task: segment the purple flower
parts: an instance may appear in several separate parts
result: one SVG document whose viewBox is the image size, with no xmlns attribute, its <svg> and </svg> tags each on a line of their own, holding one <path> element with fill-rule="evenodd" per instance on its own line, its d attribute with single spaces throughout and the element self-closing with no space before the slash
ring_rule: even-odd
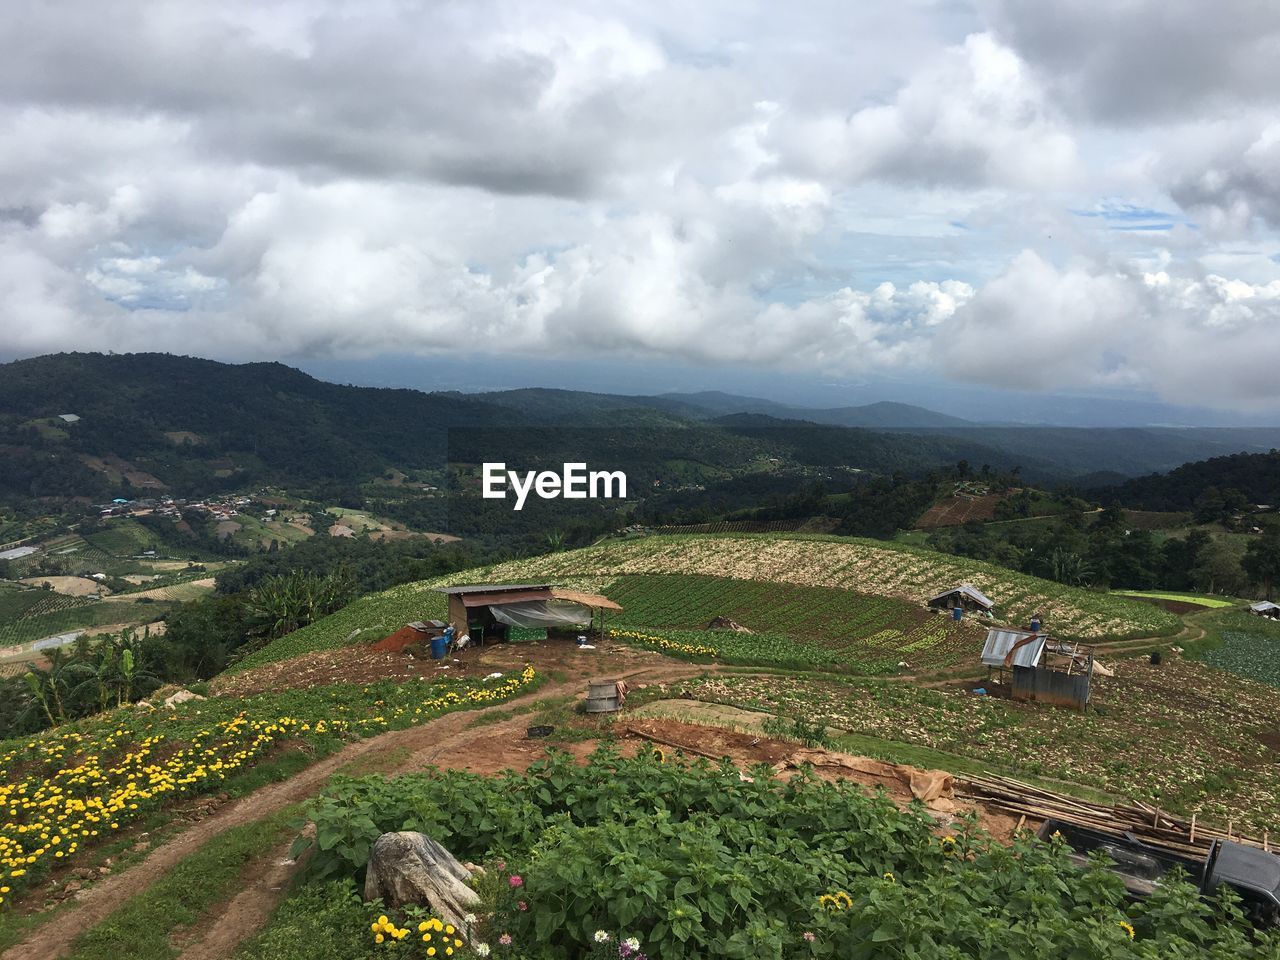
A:
<svg viewBox="0 0 1280 960">
<path fill-rule="evenodd" d="M 511 888 L 517 888 L 523 886 L 523 879 L 518 875 L 513 874 L 509 878 L 509 884 Z"/>
</svg>

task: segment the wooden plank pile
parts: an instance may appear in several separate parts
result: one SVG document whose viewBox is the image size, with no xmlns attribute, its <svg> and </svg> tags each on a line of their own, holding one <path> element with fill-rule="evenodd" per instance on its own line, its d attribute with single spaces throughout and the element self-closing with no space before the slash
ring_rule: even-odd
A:
<svg viewBox="0 0 1280 960">
<path fill-rule="evenodd" d="M 957 777 L 955 783 L 956 794 L 981 802 L 985 806 L 1030 820 L 1041 821 L 1052 818 L 1099 830 L 1117 833 L 1130 832 L 1144 841 L 1188 853 L 1203 855 L 1213 839 L 1228 840 L 1257 847 L 1270 852 L 1268 832 L 1259 839 L 1236 832 L 1234 822 L 1229 823 L 1225 831 L 1197 822 L 1197 816 L 1182 821 L 1157 807 L 1136 800 L 1128 804 L 1104 805 L 1056 793 L 1008 777 L 990 776 L 986 777 Z"/>
</svg>

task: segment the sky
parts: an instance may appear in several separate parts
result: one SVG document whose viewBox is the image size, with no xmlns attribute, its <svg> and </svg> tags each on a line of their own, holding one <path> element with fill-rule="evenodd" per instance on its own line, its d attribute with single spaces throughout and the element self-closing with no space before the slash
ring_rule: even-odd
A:
<svg viewBox="0 0 1280 960">
<path fill-rule="evenodd" d="M 938 406 L 969 396 L 1036 410 L 1064 395 L 1254 419 L 1280 412 L 1280 7 L 1270 0 L 887 0 L 883 2 L 408 2 L 8 2 L 0 36 L 0 356 L 14 358 L 67 350 L 164 351 L 229 360 L 287 359 L 342 379 L 385 380 L 396 365 L 413 360 L 425 387 L 597 384 L 602 369 L 626 392 L 822 383 L 862 400 L 905 393 Z"/>
</svg>

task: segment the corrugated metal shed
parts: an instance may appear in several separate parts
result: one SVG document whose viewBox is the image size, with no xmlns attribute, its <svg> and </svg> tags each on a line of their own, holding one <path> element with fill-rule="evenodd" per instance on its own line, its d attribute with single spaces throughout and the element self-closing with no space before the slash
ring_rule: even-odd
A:
<svg viewBox="0 0 1280 960">
<path fill-rule="evenodd" d="M 496 593 L 512 591 L 549 590 L 551 585 L 543 583 L 544 584 L 481 584 L 450 586 L 435 588 L 439 592 L 451 595 L 464 595 L 472 593 Z"/>
<path fill-rule="evenodd" d="M 1002 667 L 1007 666 L 1037 667 L 1043 656 L 1046 644 L 1050 638 L 1045 635 L 1010 629 L 991 629 L 988 633 L 981 658 L 983 663 L 990 667 Z M 1006 661 L 1012 650 L 1012 656 L 1007 665 Z"/>
<path fill-rule="evenodd" d="M 1255 613 L 1268 614 L 1280 610 L 1280 606 L 1270 601 L 1260 601 L 1250 605 L 1249 610 Z"/>
<path fill-rule="evenodd" d="M 959 593 L 964 595 L 988 609 L 993 608 L 995 603 L 973 585 L 968 583 L 963 583 L 937 594 L 927 602 L 932 604 L 954 594 Z"/>
</svg>

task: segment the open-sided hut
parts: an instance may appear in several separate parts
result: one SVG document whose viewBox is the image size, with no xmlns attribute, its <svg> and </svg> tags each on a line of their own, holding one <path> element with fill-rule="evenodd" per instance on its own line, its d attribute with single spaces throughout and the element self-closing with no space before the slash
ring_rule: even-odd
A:
<svg viewBox="0 0 1280 960">
<path fill-rule="evenodd" d="M 1280 619 L 1280 606 L 1270 601 L 1261 601 L 1249 605 L 1249 611 L 1253 614 L 1274 619 Z"/>
<path fill-rule="evenodd" d="M 932 597 L 928 600 L 928 607 L 949 610 L 959 607 L 970 613 L 991 613 L 994 609 L 995 603 L 974 586 L 967 583 L 962 583 Z"/>
<path fill-rule="evenodd" d="M 596 611 L 600 611 L 599 630 L 602 635 L 606 611 L 621 611 L 621 606 L 604 596 L 543 584 L 475 584 L 436 588 L 448 596 L 448 620 L 458 633 L 467 633 L 478 643 L 494 640 L 506 640 L 510 627 L 545 628 L 551 636 L 556 631 L 578 633 L 591 631 Z"/>
</svg>

